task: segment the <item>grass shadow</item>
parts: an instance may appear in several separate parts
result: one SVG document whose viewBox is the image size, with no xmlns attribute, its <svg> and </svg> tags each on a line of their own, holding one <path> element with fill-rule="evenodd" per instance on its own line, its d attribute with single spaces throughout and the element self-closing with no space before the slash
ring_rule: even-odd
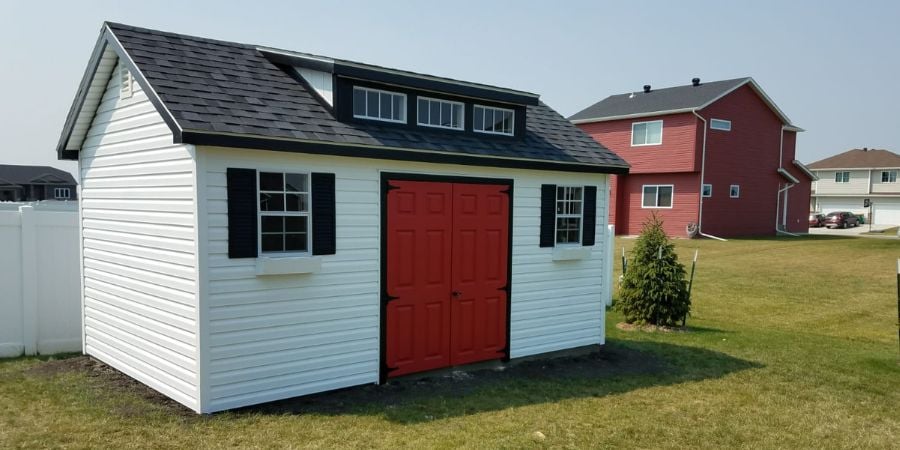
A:
<svg viewBox="0 0 900 450">
<path fill-rule="evenodd" d="M 394 380 L 384 385 L 368 385 L 252 406 L 234 411 L 236 415 L 263 414 L 381 415 L 393 422 L 406 424 L 576 398 L 601 397 L 649 387 L 719 378 L 735 372 L 762 367 L 759 363 L 744 360 L 706 349 L 658 342 L 609 340 L 599 351 L 585 355 L 533 360 L 502 367 L 469 371 L 453 371 L 423 378 Z"/>
</svg>

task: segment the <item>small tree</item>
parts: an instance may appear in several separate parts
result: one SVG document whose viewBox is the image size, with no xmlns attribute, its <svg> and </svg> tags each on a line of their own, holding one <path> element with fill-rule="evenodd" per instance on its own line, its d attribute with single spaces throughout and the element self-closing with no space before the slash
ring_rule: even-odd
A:
<svg viewBox="0 0 900 450">
<path fill-rule="evenodd" d="M 627 323 L 662 325 L 672 326 L 683 320 L 690 311 L 690 300 L 687 286 L 685 268 L 678 260 L 674 247 L 663 229 L 663 222 L 654 213 L 643 225 L 642 231 L 631 253 L 632 259 L 623 278 L 620 288 L 619 300 L 615 307 L 624 314 Z"/>
</svg>

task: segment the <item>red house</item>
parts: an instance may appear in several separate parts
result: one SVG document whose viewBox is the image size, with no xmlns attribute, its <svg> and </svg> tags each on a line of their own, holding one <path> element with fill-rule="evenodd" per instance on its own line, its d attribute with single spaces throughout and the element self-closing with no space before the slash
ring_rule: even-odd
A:
<svg viewBox="0 0 900 450">
<path fill-rule="evenodd" d="M 632 166 L 628 174 L 611 178 L 610 222 L 619 234 L 638 234 L 643 223 L 654 210 L 664 219 L 666 231 L 672 236 L 689 236 L 695 233 L 712 237 L 722 237 L 807 232 L 811 181 L 816 177 L 795 158 L 796 133 L 804 131 L 794 124 L 750 77 L 705 83 L 696 78 L 688 85 L 655 90 L 646 84 L 642 91 L 610 96 L 568 118 L 603 145 L 625 159 Z"/>
</svg>

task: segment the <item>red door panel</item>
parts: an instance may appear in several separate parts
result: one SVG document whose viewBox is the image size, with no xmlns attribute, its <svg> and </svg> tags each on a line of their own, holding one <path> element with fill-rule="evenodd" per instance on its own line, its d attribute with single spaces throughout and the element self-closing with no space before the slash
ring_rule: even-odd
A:
<svg viewBox="0 0 900 450">
<path fill-rule="evenodd" d="M 506 290 L 508 268 L 509 198 L 504 185 L 461 184 L 411 181 L 391 181 L 387 197 L 387 257 L 386 290 L 391 299 L 386 306 L 386 364 L 390 368 L 389 377 L 456 365 L 505 357 L 508 301 Z"/>
<path fill-rule="evenodd" d="M 395 376 L 450 366 L 450 278 L 452 215 L 452 185 L 446 183 L 391 181 L 392 190 L 387 194 L 387 267 L 386 286 L 388 295 L 393 298 L 386 306 L 386 364 L 393 369 L 389 375 Z"/>
</svg>

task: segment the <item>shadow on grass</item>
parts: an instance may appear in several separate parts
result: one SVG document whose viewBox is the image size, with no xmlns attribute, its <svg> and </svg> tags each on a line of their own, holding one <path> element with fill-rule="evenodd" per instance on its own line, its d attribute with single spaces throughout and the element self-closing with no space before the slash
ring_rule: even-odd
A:
<svg viewBox="0 0 900 450">
<path fill-rule="evenodd" d="M 238 410 L 234 414 L 270 414 L 379 415 L 398 423 L 414 423 L 528 405 L 555 402 L 561 400 L 612 395 L 643 388 L 719 378 L 735 372 L 761 367 L 763 365 L 706 349 L 665 343 L 610 340 L 599 351 L 586 355 L 527 361 L 509 366 L 469 371 L 454 371 L 423 378 L 394 380 L 384 385 L 368 385 L 263 404 Z"/>
</svg>

